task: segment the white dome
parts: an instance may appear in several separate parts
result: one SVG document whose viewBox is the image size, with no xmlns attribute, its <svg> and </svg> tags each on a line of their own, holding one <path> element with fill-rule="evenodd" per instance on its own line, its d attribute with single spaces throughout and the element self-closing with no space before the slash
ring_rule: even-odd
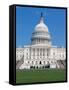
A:
<svg viewBox="0 0 69 90">
<path fill-rule="evenodd" d="M 44 19 L 41 13 L 41 17 L 39 23 L 35 26 L 35 30 L 32 34 L 32 39 L 31 37 L 32 44 L 41 44 L 50 45 L 51 44 L 51 40 L 50 33 L 49 33 L 47 25 L 44 23 Z"/>
<path fill-rule="evenodd" d="M 44 19 L 42 15 L 39 22 L 35 27 L 35 32 L 48 32 L 48 28 L 46 24 L 44 23 Z"/>
<path fill-rule="evenodd" d="M 35 32 L 48 32 L 48 28 L 43 22 L 38 24 L 35 26 Z"/>
</svg>

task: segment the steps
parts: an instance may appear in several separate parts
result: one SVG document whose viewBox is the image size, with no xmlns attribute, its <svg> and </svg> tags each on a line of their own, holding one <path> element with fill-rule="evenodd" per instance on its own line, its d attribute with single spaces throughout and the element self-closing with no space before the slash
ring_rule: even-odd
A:
<svg viewBox="0 0 69 90">
<path fill-rule="evenodd" d="M 16 69 L 20 69 L 18 68 L 23 64 L 24 60 L 24 57 L 22 57 L 21 60 L 17 61 L 16 65 Z"/>
<path fill-rule="evenodd" d="M 61 60 L 58 60 L 57 63 L 57 68 L 63 68 L 61 69 L 65 68 L 65 61 Z"/>
</svg>

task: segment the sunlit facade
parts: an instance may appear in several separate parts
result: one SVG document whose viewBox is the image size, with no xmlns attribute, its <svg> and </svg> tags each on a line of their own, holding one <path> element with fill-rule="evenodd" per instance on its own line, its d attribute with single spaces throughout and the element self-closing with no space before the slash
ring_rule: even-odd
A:
<svg viewBox="0 0 69 90">
<path fill-rule="evenodd" d="M 52 38 L 47 26 L 44 22 L 44 18 L 41 12 L 41 15 L 39 23 L 36 25 L 32 34 L 31 40 L 31 44 L 29 45 L 24 45 L 23 47 L 17 48 L 16 49 L 16 69 L 34 69 L 32 68 L 36 69 L 40 69 L 51 68 L 65 68 L 66 56 L 66 48 L 55 46 L 52 45 L 52 40 L 51 40 Z"/>
</svg>

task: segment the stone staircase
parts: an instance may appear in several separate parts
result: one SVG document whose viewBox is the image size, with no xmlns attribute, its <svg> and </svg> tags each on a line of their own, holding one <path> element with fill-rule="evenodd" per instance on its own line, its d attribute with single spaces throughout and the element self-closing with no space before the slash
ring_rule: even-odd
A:
<svg viewBox="0 0 69 90">
<path fill-rule="evenodd" d="M 58 60 L 57 63 L 57 68 L 63 68 L 61 69 L 65 68 L 65 61 L 61 60 Z"/>
<path fill-rule="evenodd" d="M 23 60 L 24 57 L 22 57 L 21 60 L 17 61 L 16 64 L 16 69 L 20 69 L 18 68 L 23 64 L 24 60 L 23 62 L 24 58 Z"/>
</svg>

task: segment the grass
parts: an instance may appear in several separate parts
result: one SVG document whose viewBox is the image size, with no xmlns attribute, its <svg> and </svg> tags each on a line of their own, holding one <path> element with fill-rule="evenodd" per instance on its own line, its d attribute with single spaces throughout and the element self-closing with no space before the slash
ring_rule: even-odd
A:
<svg viewBox="0 0 69 90">
<path fill-rule="evenodd" d="M 65 75 L 65 70 L 63 69 L 46 69 L 42 70 L 16 70 L 16 83 L 32 83 L 45 82 L 49 82 L 54 81 L 52 82 L 57 81 L 65 81 L 66 77 L 65 79 L 66 75 L 65 77 L 66 73 Z"/>
</svg>

